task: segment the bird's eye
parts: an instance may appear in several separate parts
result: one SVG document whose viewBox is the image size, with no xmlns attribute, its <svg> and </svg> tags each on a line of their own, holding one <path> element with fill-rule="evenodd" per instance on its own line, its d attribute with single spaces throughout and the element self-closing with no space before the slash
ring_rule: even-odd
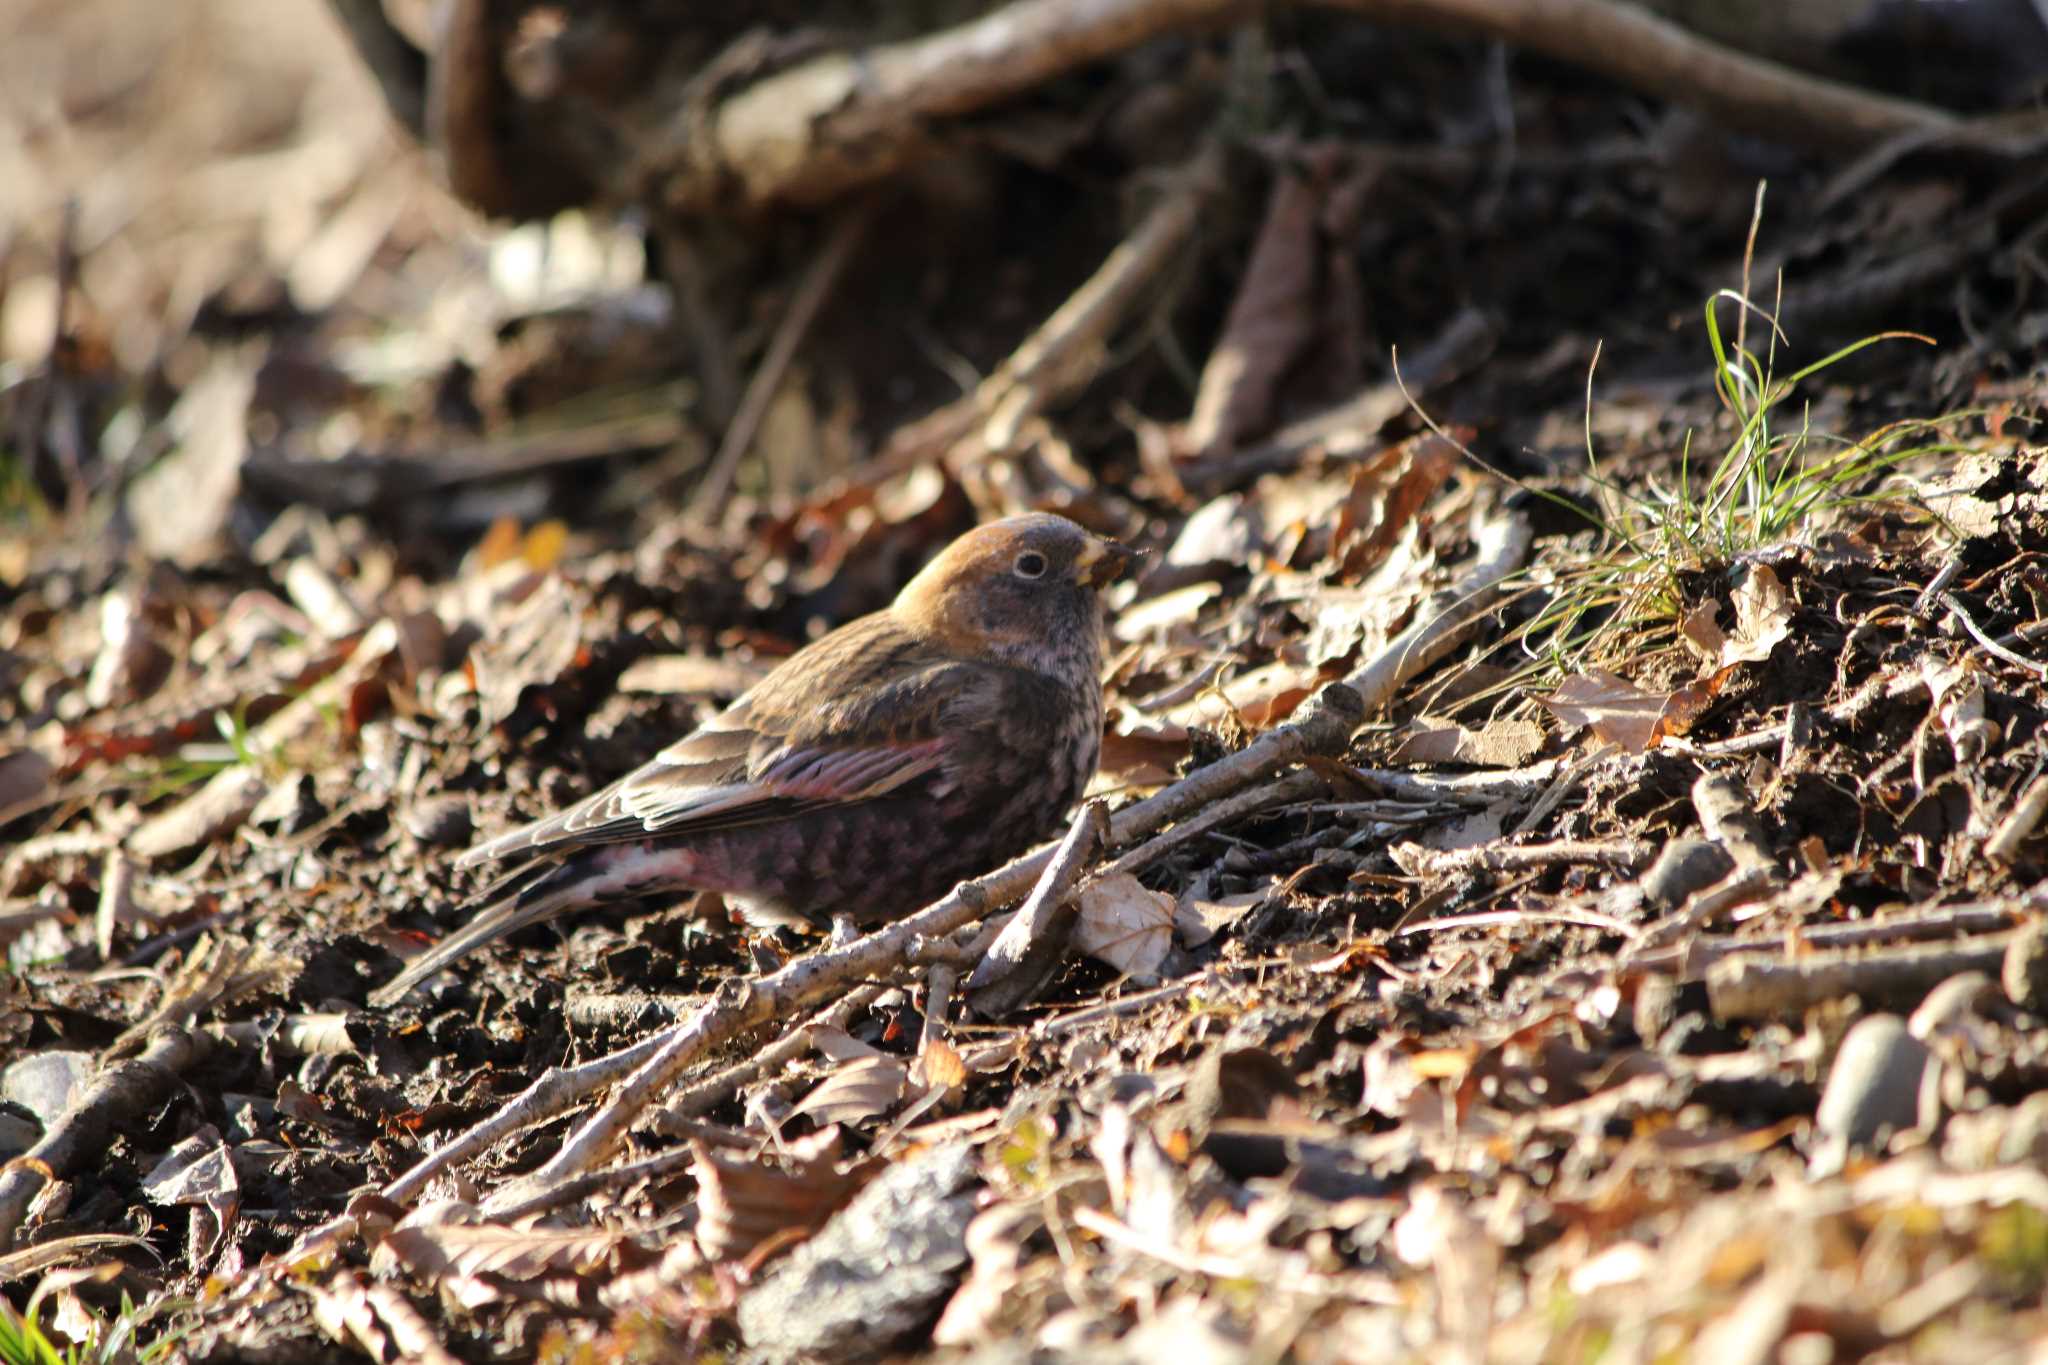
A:
<svg viewBox="0 0 2048 1365">
<path fill-rule="evenodd" d="M 1013 566 L 1016 576 L 1027 579 L 1037 579 L 1043 576 L 1048 566 L 1046 558 L 1040 553 L 1033 551 L 1026 551 L 1018 556 Z"/>
</svg>

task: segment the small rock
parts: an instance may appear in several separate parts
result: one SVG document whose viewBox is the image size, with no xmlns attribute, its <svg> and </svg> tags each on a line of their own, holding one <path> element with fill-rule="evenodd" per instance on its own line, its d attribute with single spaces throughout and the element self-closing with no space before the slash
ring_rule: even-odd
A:
<svg viewBox="0 0 2048 1365">
<path fill-rule="evenodd" d="M 1809 1171 L 1817 1178 L 1838 1172 L 1850 1148 L 1875 1146 L 1893 1133 L 1932 1124 L 1938 1119 L 1940 1066 L 1925 1043 L 1912 1035 L 1905 1022 L 1896 1015 L 1882 1014 L 1863 1018 L 1848 1031 L 1835 1058 L 1816 1114 L 1816 1145 Z"/>
<path fill-rule="evenodd" d="M 0 1073 L 0 1098 L 31 1113 L 45 1129 L 58 1118 L 91 1080 L 97 1068 L 93 1054 L 77 1051 L 49 1050 L 22 1057 Z"/>
<path fill-rule="evenodd" d="M 2014 1005 L 2035 1014 L 2048 1015 L 2048 921 L 2037 919 L 2026 926 L 2008 946 L 2003 958 L 2001 977 L 2005 994 Z"/>
<path fill-rule="evenodd" d="M 1949 977 L 1934 988 L 1910 1016 L 1908 1027 L 1913 1036 L 1923 1041 L 1932 1041 L 1940 1034 L 1970 1018 L 1981 1004 L 1995 998 L 1997 988 L 1986 973 L 1966 970 Z"/>
<path fill-rule="evenodd" d="M 1644 894 L 1655 904 L 1666 909 L 1675 908 L 1693 894 L 1721 880 L 1734 870 L 1734 861 L 1720 844 L 1705 839 L 1680 838 L 1666 844 L 1642 879 Z"/>
<path fill-rule="evenodd" d="M 472 838 L 473 820 L 467 798 L 453 793 L 420 798 L 411 803 L 405 814 L 403 823 L 407 831 L 423 844 L 444 847 L 466 845 Z"/>
<path fill-rule="evenodd" d="M 745 1342 L 771 1359 L 818 1358 L 845 1361 L 879 1358 L 934 1318 L 967 1264 L 966 1229 L 974 1215 L 976 1158 L 971 1147 L 959 1143 L 897 1163 L 873 1181 L 819 1231 L 743 1295 L 736 1315 Z"/>
<path fill-rule="evenodd" d="M 287 837 L 302 832 L 323 818 L 325 813 L 318 800 L 313 779 L 309 773 L 300 772 L 282 779 L 271 786 L 248 815 L 248 823 Z"/>
</svg>

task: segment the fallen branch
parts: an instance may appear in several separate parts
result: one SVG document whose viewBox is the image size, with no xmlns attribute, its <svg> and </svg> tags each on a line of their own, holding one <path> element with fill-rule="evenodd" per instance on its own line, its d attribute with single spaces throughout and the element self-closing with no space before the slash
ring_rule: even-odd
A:
<svg viewBox="0 0 2048 1365">
<path fill-rule="evenodd" d="M 212 1041 L 202 1032 L 178 1027 L 158 1028 L 138 1057 L 104 1066 L 30 1150 L 0 1168 L 0 1252 L 11 1251 L 31 1201 L 51 1182 L 64 1178 L 102 1154 L 125 1122 L 146 1117 L 176 1089 L 181 1075 L 206 1058 Z"/>
<path fill-rule="evenodd" d="M 934 121 L 991 108 L 1065 73 L 1118 54 L 1158 36 L 1255 17 L 1263 9 L 1244 0 L 1019 0 L 969 22 L 901 42 L 823 55 L 774 72 L 722 101 L 708 116 L 695 103 L 643 116 L 654 131 L 639 140 L 638 153 L 607 169 L 609 198 L 632 201 L 651 183 L 662 183 L 668 205 L 688 211 L 728 211 L 736 195 L 749 208 L 775 203 L 817 204 L 896 173 L 935 149 Z M 1593 70 L 1656 97 L 1697 105 L 1739 127 L 1815 146 L 1864 147 L 1907 132 L 1940 133 L 1968 126 L 1961 118 L 1930 106 L 1861 90 L 1736 51 L 1617 0 L 1316 0 L 1316 4 L 1376 21 L 1462 29 Z"/>
<path fill-rule="evenodd" d="M 971 393 L 894 432 L 877 456 L 854 477 L 874 483 L 948 454 L 963 443 L 976 443 L 982 452 L 1008 449 L 1026 421 L 1093 378 L 1107 358 L 1107 338 L 1129 313 L 1147 285 L 1182 254 L 1208 202 L 1222 190 L 1221 154 L 1210 144 L 1170 178 L 1168 191 L 1080 287 Z"/>
<path fill-rule="evenodd" d="M 1705 972 L 1709 1001 L 1715 1017 L 1722 1020 L 1772 1018 L 1796 1013 L 1812 1005 L 1856 994 L 1864 999 L 1899 1002 L 1920 997 L 1947 978 L 1965 971 L 1983 972 L 1996 978 L 2002 970 L 2006 949 L 2020 931 L 1981 936 L 1961 943 L 1919 946 L 1871 952 L 1814 954 L 1794 960 L 1771 962 L 1741 959 L 1718 963 Z"/>
</svg>

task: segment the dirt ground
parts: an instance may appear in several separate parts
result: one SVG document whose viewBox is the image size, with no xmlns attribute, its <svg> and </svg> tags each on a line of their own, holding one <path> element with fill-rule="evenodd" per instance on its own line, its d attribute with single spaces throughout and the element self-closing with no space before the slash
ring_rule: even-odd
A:
<svg viewBox="0 0 2048 1365">
<path fill-rule="evenodd" d="M 1803 129 L 1751 129 L 1504 44 L 1293 8 L 1154 38 L 984 110 L 933 116 L 895 174 L 812 201 L 707 209 L 682 173 L 599 176 L 658 126 L 633 98 L 723 52 L 687 108 L 829 50 L 868 17 L 759 5 L 716 34 L 638 7 L 452 6 L 421 124 L 315 0 L 0 4 L 0 836 L 0 1360 L 855 1360 L 2020 1361 L 2048 1339 L 2048 753 L 2047 160 L 2015 40 L 1863 31 L 1845 50 L 1918 58 L 1846 73 L 1986 123 L 1817 150 Z M 464 848 L 609 783 L 714 713 L 805 641 L 886 603 L 926 559 L 979 520 L 1052 509 L 1148 553 L 1110 597 L 1103 766 L 1066 842 L 853 943 L 746 927 L 715 898 L 643 899 L 520 930 L 386 1005 L 372 994 L 475 908 Z M 558 119 L 503 103 L 540 89 L 581 92 Z M 380 7 L 424 35 L 427 6 Z"/>
</svg>

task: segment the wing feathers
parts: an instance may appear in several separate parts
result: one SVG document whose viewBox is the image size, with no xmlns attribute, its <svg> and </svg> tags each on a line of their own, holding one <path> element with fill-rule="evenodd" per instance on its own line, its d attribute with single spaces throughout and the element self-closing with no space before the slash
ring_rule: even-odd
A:
<svg viewBox="0 0 2048 1365">
<path fill-rule="evenodd" d="M 922 779 L 947 784 L 946 770 L 958 739 L 939 738 L 938 698 L 955 705 L 991 690 L 990 666 L 920 654 L 892 638 L 902 630 L 883 616 L 859 624 L 883 646 L 857 655 L 866 666 L 835 679 L 843 689 L 822 701 L 777 684 L 798 655 L 702 728 L 662 750 L 650 762 L 569 809 L 468 850 L 459 861 L 464 866 L 519 854 L 536 855 L 657 835 L 733 827 L 821 805 L 875 800 Z M 837 650 L 851 643 L 834 635 L 822 643 Z"/>
</svg>

